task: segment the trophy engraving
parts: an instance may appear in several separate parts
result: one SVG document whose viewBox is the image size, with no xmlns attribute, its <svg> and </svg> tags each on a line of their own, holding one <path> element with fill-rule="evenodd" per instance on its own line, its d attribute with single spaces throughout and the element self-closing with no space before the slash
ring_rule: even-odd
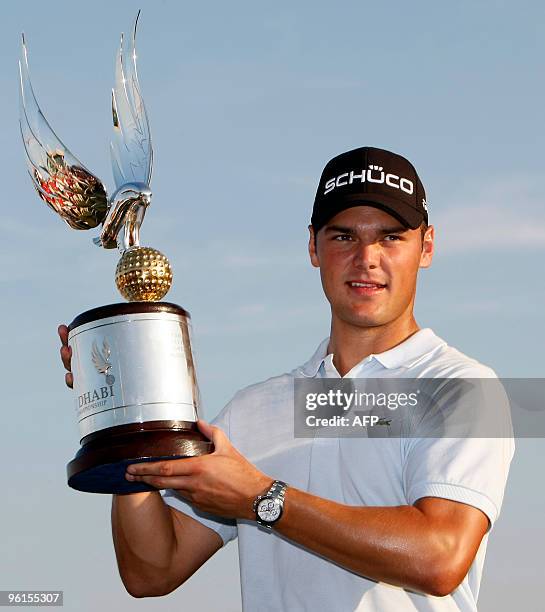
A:
<svg viewBox="0 0 545 612">
<path fill-rule="evenodd" d="M 115 377 L 110 372 L 112 365 L 109 359 L 111 352 L 109 345 L 105 338 L 103 342 L 102 350 L 99 349 L 96 342 L 93 342 L 92 360 L 96 368 L 100 373 L 104 374 L 106 383 L 109 387 L 115 383 Z"/>
<path fill-rule="evenodd" d="M 124 476 L 126 466 L 131 462 L 164 458 L 178 458 L 211 452 L 212 444 L 197 429 L 199 395 L 190 340 L 189 313 L 179 306 L 161 301 L 172 286 L 172 268 L 166 256 L 155 248 L 140 245 L 140 228 L 152 199 L 151 182 L 153 162 L 152 142 L 148 118 L 137 75 L 135 43 L 139 11 L 129 37 L 122 36 L 115 63 L 115 83 L 111 96 L 113 131 L 110 152 L 115 187 L 109 197 L 103 182 L 80 162 L 55 133 L 38 105 L 30 79 L 27 47 L 23 34 L 20 66 L 20 127 L 29 174 L 39 197 L 73 229 L 82 230 L 100 228 L 100 234 L 93 239 L 94 244 L 105 249 L 117 249 L 122 254 L 115 271 L 115 284 L 126 302 L 94 308 L 77 316 L 69 326 L 76 407 L 82 445 L 75 458 L 68 465 L 68 484 L 73 488 L 91 492 L 120 493 L 150 490 L 148 484 L 127 482 Z"/>
</svg>

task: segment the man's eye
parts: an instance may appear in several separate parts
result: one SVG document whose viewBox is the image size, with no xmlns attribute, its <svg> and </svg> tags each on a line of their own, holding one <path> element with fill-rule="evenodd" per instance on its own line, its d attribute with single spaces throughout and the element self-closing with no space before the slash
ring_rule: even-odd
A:
<svg viewBox="0 0 545 612">
<path fill-rule="evenodd" d="M 402 239 L 398 236 L 394 234 L 390 235 L 386 235 L 384 238 L 384 240 L 391 241 L 397 241 Z"/>
<path fill-rule="evenodd" d="M 341 241 L 351 240 L 352 238 L 353 237 L 349 234 L 343 234 L 335 236 L 334 235 L 334 240 Z"/>
</svg>

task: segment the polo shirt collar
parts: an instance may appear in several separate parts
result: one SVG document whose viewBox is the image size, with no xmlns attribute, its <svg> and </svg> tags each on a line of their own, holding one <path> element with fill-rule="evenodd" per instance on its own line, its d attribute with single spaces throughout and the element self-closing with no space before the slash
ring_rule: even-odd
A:
<svg viewBox="0 0 545 612">
<path fill-rule="evenodd" d="M 389 369 L 394 369 L 402 367 L 408 368 L 412 366 L 423 357 L 441 346 L 446 346 L 446 342 L 440 338 L 429 328 L 422 328 L 400 344 L 380 354 L 373 355 L 383 366 Z"/>
<path fill-rule="evenodd" d="M 303 374 L 304 376 L 312 378 L 316 376 L 321 365 L 327 355 L 327 347 L 329 343 L 329 336 L 321 342 L 313 355 L 304 365 L 299 368 L 299 372 Z"/>
<path fill-rule="evenodd" d="M 387 369 L 396 369 L 402 367 L 409 368 L 423 357 L 441 346 L 446 346 L 446 342 L 440 338 L 429 328 L 422 328 L 400 344 L 382 353 L 370 355 Z M 329 341 L 329 337 L 322 341 L 309 361 L 299 368 L 300 373 L 307 377 L 315 377 L 321 365 L 327 356 L 327 348 Z M 363 360 L 357 365 L 362 365 Z"/>
</svg>

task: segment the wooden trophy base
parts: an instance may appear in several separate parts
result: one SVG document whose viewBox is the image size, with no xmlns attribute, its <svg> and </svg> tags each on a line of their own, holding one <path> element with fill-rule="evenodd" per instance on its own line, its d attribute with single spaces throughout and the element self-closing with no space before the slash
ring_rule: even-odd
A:
<svg viewBox="0 0 545 612">
<path fill-rule="evenodd" d="M 95 432 L 82 439 L 82 446 L 72 461 L 67 465 L 68 485 L 76 490 L 95 493 L 123 494 L 158 490 L 148 484 L 140 482 L 129 482 L 125 477 L 126 467 L 133 463 L 171 459 L 178 459 L 202 455 L 213 452 L 213 443 L 202 435 L 198 429 L 196 423 L 189 421 L 171 421 L 153 421 L 116 426 Z"/>
</svg>

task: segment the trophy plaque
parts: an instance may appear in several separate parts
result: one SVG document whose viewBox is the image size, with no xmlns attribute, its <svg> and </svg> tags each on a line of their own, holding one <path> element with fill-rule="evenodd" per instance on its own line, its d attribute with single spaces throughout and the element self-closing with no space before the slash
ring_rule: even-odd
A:
<svg viewBox="0 0 545 612">
<path fill-rule="evenodd" d="M 199 395 L 191 346 L 189 313 L 179 306 L 162 300 L 171 287 L 172 271 L 168 259 L 158 250 L 140 245 L 140 228 L 152 196 L 150 187 L 153 155 L 149 124 L 137 76 L 135 43 L 138 15 L 127 44 L 122 34 L 115 70 L 115 85 L 112 91 L 112 112 L 114 133 L 110 148 L 115 187 L 109 198 L 103 183 L 78 160 L 54 133 L 38 105 L 30 79 L 26 44 L 23 36 L 20 66 L 20 125 L 29 174 L 39 197 L 73 229 L 86 230 L 101 226 L 100 235 L 92 240 L 99 247 L 121 251 L 115 274 L 116 287 L 126 301 L 94 308 L 76 316 L 69 327 L 69 345 L 72 349 L 75 407 L 79 425 L 81 448 L 67 466 L 68 486 L 81 491 L 118 494 L 155 490 L 145 483 L 126 481 L 125 470 L 130 463 L 195 456 L 211 452 L 214 446 L 197 428 Z"/>
</svg>

